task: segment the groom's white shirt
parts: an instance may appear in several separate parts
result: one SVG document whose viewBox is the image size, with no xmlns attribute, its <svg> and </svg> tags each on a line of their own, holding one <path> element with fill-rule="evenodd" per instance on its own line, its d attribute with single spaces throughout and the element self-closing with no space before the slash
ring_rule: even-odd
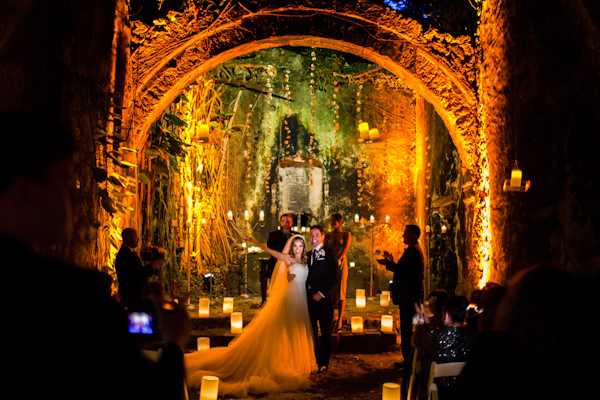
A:
<svg viewBox="0 0 600 400">
<path fill-rule="evenodd" d="M 315 257 L 316 252 L 320 250 L 323 246 L 323 244 L 322 243 L 317 246 L 313 248 L 312 253 L 311 262 L 311 266 L 313 265 L 315 260 L 316 260 L 316 255 Z M 322 294 L 320 295 L 324 298 L 325 297 L 323 293 L 319 291 L 317 293 Z"/>
</svg>

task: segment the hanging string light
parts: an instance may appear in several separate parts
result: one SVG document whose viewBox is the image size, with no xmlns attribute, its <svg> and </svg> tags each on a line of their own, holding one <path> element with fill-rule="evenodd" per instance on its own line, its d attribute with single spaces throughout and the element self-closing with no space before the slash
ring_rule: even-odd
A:
<svg viewBox="0 0 600 400">
<path fill-rule="evenodd" d="M 315 127 L 315 119 L 316 121 L 315 113 L 316 99 L 314 87 L 315 82 L 314 78 L 316 69 L 315 63 L 317 59 L 315 51 L 311 51 L 311 62 L 310 83 L 309 87 L 311 91 L 311 120 L 310 124 L 309 147 L 309 162 L 311 165 L 311 170 L 309 174 L 310 186 L 314 185 L 313 176 L 314 167 L 313 160 L 316 154 Z"/>
<path fill-rule="evenodd" d="M 357 176 L 358 198 L 358 206 L 360 207 L 362 206 L 363 196 L 362 198 L 362 193 L 364 189 L 363 180 L 363 174 L 362 176 L 363 170 L 362 171 L 363 163 L 363 156 L 359 154 L 358 158 L 357 167 Z"/>
<path fill-rule="evenodd" d="M 270 173 L 271 157 L 269 144 L 272 131 L 272 129 L 270 117 L 272 116 L 272 112 L 269 110 L 266 117 L 266 121 L 268 129 L 265 140 L 266 140 L 265 149 L 265 157 L 267 164 L 267 176 L 264 183 L 267 194 L 270 192 L 270 181 L 271 175 Z M 267 81 L 266 85 L 268 89 L 267 101 L 266 103 L 268 111 L 273 100 L 273 87 L 272 82 L 276 74 L 276 69 L 272 65 L 268 65 L 267 70 Z"/>
<path fill-rule="evenodd" d="M 335 119 L 333 120 L 334 128 L 333 132 L 334 138 L 333 152 L 334 156 L 333 159 L 334 169 L 339 169 L 337 164 L 339 157 L 338 148 L 339 140 L 337 136 L 339 128 L 339 106 L 337 103 L 337 94 L 339 90 L 337 79 L 334 83 L 334 90 L 332 103 L 334 110 Z"/>
<path fill-rule="evenodd" d="M 250 156 L 251 152 L 250 126 L 252 114 L 252 104 L 249 104 L 248 107 L 247 117 L 246 119 L 245 126 L 246 144 L 247 148 L 244 153 L 247 160 L 246 183 L 249 183 L 250 174 L 252 161 Z"/>
</svg>

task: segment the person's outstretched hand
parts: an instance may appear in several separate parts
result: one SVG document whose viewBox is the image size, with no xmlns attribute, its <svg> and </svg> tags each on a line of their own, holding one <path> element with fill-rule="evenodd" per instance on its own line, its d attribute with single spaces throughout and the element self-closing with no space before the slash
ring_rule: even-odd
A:
<svg viewBox="0 0 600 400">
<path fill-rule="evenodd" d="M 158 321 L 158 327 L 161 337 L 162 342 L 166 344 L 171 343 L 177 344 L 182 349 L 184 348 L 190 338 L 191 326 L 189 318 L 185 309 L 182 305 L 172 302 L 164 302 L 156 301 L 154 304 L 156 312 L 156 316 Z"/>
</svg>

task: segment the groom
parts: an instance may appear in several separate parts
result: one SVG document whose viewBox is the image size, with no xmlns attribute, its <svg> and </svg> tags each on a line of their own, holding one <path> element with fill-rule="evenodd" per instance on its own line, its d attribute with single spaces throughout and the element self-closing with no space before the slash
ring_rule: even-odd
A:
<svg viewBox="0 0 600 400">
<path fill-rule="evenodd" d="M 311 227 L 310 234 L 311 242 L 314 248 L 308 254 L 308 261 L 309 271 L 306 283 L 308 302 L 308 307 L 315 340 L 315 353 L 318 366 L 318 371 L 321 372 L 328 368 L 330 356 L 331 338 L 331 331 L 333 316 L 333 306 L 331 300 L 331 291 L 337 281 L 337 264 L 334 259 L 332 250 L 323 247 L 324 231 L 321 226 L 316 225 Z M 319 326 L 321 331 L 321 342 L 318 341 L 319 331 Z"/>
</svg>

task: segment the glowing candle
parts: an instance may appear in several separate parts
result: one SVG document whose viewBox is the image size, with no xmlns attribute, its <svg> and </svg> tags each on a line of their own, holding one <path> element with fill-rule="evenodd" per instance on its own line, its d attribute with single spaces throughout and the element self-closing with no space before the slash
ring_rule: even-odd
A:
<svg viewBox="0 0 600 400">
<path fill-rule="evenodd" d="M 202 143 L 205 143 L 209 141 L 209 128 L 208 124 L 199 124 L 198 127 L 197 131 L 198 137 L 198 141 Z"/>
<path fill-rule="evenodd" d="M 358 214 L 355 214 L 354 219 L 355 223 L 358 223 L 360 219 Z"/>
<path fill-rule="evenodd" d="M 202 350 L 206 350 L 210 348 L 210 338 L 208 337 L 198 337 L 197 340 L 197 349 L 198 351 Z"/>
<path fill-rule="evenodd" d="M 355 262 L 350 262 L 349 265 L 350 268 L 354 268 L 355 266 Z"/>
<path fill-rule="evenodd" d="M 210 376 L 206 375 L 202 379 L 200 394 L 200 400 L 216 400 L 218 397 L 218 392 L 219 378 L 214 376 Z"/>
<path fill-rule="evenodd" d="M 232 297 L 225 297 L 223 301 L 223 313 L 226 314 L 230 314 L 233 312 L 233 308 L 234 300 Z"/>
<path fill-rule="evenodd" d="M 209 316 L 210 299 L 206 298 L 200 298 L 199 301 L 199 308 L 198 312 L 200 318 L 208 318 Z"/>
<path fill-rule="evenodd" d="M 243 322 L 242 313 L 240 312 L 233 312 L 230 317 L 231 327 L 231 333 L 237 334 L 242 333 L 243 327 Z"/>
<path fill-rule="evenodd" d="M 371 215 L 370 218 L 370 222 L 372 225 L 375 221 L 375 219 L 373 215 Z"/>
<path fill-rule="evenodd" d="M 389 306 L 390 298 L 390 292 L 388 291 L 382 291 L 381 295 L 380 296 L 380 305 L 385 307 Z"/>
<path fill-rule="evenodd" d="M 356 307 L 359 308 L 365 308 L 366 306 L 366 302 L 365 289 L 356 289 Z"/>
<path fill-rule="evenodd" d="M 379 134 L 378 129 L 374 128 L 374 129 L 369 130 L 368 134 L 370 139 L 370 141 L 377 141 L 379 138 Z"/>
<path fill-rule="evenodd" d="M 356 317 L 351 317 L 351 321 L 352 333 L 362 333 L 363 331 L 363 321 L 362 317 L 358 316 L 354 316 Z"/>
<path fill-rule="evenodd" d="M 389 215 L 386 215 L 385 219 L 385 223 L 388 224 L 390 223 L 390 219 Z"/>
<path fill-rule="evenodd" d="M 511 171 L 511 178 L 510 185 L 513 187 L 519 187 L 521 186 L 522 176 L 522 170 L 515 166 Z"/>
<path fill-rule="evenodd" d="M 447 229 L 445 225 L 443 227 L 442 225 L 441 232 L 441 233 L 445 234 L 447 231 Z"/>
<path fill-rule="evenodd" d="M 232 219 L 233 221 L 233 216 L 232 211 L 228 211 L 227 215 L 227 219 L 231 221 Z"/>
<path fill-rule="evenodd" d="M 383 332 L 392 333 L 393 331 L 393 316 L 391 315 L 382 315 L 381 320 L 381 331 Z"/>
<path fill-rule="evenodd" d="M 259 215 L 259 219 L 261 222 L 264 221 L 265 216 L 264 211 L 261 210 Z"/>
<path fill-rule="evenodd" d="M 430 232 L 430 227 L 428 224 L 425 228 L 426 233 L 427 232 Z"/>
<path fill-rule="evenodd" d="M 247 222 L 249 219 L 249 213 L 247 209 L 244 213 L 244 218 Z"/>
<path fill-rule="evenodd" d="M 367 122 L 364 122 L 359 124 L 360 140 L 362 141 L 369 140 L 369 126 Z"/>
<path fill-rule="evenodd" d="M 390 383 L 384 383 L 383 385 L 382 400 L 400 400 L 401 396 L 400 386 L 399 384 L 388 382 Z"/>
</svg>

